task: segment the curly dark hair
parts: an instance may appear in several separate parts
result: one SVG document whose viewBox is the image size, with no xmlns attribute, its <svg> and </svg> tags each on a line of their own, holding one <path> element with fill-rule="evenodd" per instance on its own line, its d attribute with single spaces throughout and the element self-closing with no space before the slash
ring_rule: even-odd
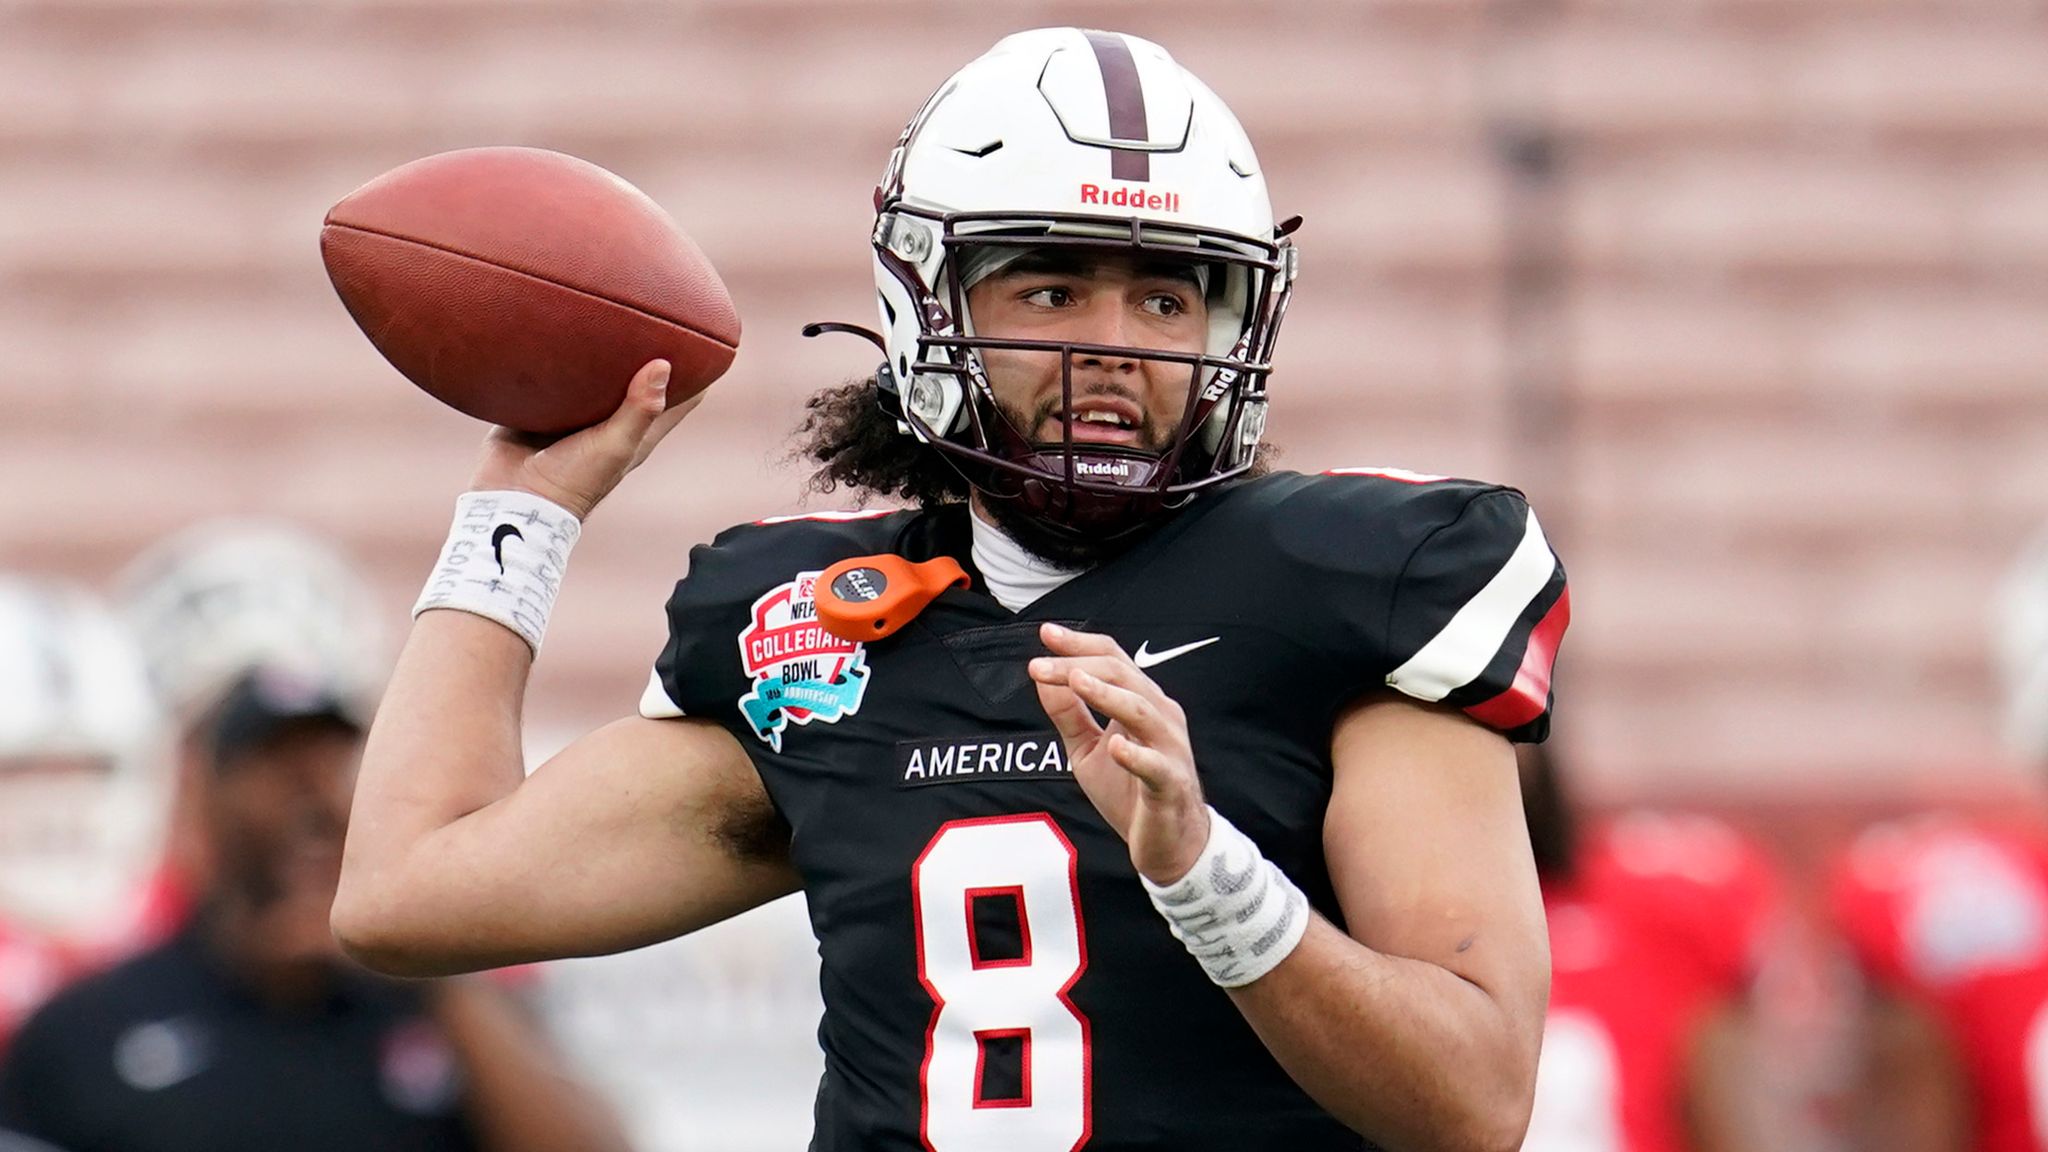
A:
<svg viewBox="0 0 2048 1152">
<path fill-rule="evenodd" d="M 805 415 L 795 434 L 793 457 L 806 459 L 815 466 L 805 488 L 812 493 L 827 494 L 844 487 L 856 493 L 900 500 L 926 508 L 966 500 L 971 488 L 966 479 L 942 454 L 900 431 L 896 412 L 887 407 L 873 375 L 820 390 L 807 400 Z"/>
</svg>

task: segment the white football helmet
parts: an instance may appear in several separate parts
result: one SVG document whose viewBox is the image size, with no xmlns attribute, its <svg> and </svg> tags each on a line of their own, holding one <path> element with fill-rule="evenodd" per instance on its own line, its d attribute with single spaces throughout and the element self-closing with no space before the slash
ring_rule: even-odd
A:
<svg viewBox="0 0 2048 1152">
<path fill-rule="evenodd" d="M 271 667 L 329 684 L 347 696 L 368 700 L 382 681 L 385 663 L 382 620 L 375 597 L 357 572 L 334 549 L 288 523 L 230 520 L 199 525 L 162 543 L 134 562 L 121 578 L 120 607 L 142 645 L 152 681 L 165 704 L 182 721 L 191 722 L 215 704 L 226 689 L 254 667 Z"/>
<path fill-rule="evenodd" d="M 103 603 L 78 587 L 0 575 L 0 911 L 52 930 L 84 929 L 119 910 L 150 867 L 160 846 L 170 778 L 161 715 L 149 687 L 142 658 L 127 630 Z"/>
<path fill-rule="evenodd" d="M 1298 219 L 1276 227 L 1257 157 L 1236 118 L 1215 94 L 1155 43 L 1120 33 L 1056 27 L 1011 35 L 947 80 L 908 124 L 879 186 L 872 244 L 886 363 L 876 382 L 898 410 L 905 431 L 947 453 L 987 498 L 1014 501 L 1048 527 L 1096 538 L 1121 534 L 1199 489 L 1249 469 L 1263 429 L 1270 356 L 1298 266 L 1288 238 Z M 995 248 L 1059 248 L 1170 257 L 1203 267 L 1211 321 L 1207 347 L 1200 355 L 975 336 L 960 265 Z M 1062 351 L 1064 405 L 1072 407 L 1074 355 L 1102 354 L 1189 364 L 1195 383 L 1171 443 L 1162 452 L 1086 443 L 1035 444 L 1000 413 L 977 351 L 990 347 Z"/>
</svg>

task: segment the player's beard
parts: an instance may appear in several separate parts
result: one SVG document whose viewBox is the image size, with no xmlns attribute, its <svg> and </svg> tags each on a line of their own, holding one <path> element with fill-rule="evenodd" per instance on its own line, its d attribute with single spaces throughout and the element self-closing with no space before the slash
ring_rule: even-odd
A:
<svg viewBox="0 0 2048 1152">
<path fill-rule="evenodd" d="M 1012 499 L 984 499 L 981 505 L 1000 530 L 1033 556 L 1063 571 L 1076 573 L 1088 570 L 1117 557 L 1148 535 L 1154 524 L 1107 539 L 1075 536 L 1049 526 Z"/>
<path fill-rule="evenodd" d="M 982 506 L 999 529 L 1033 556 L 1064 571 L 1081 572 L 1118 557 L 1146 536 L 1161 519 L 1109 538 L 1083 537 L 1051 526 L 1034 515 L 1017 500 L 996 498 L 982 501 Z M 1002 417 L 1027 437 L 1054 420 L 1062 406 L 1059 399 L 1042 402 L 1036 411 L 1027 415 L 1020 409 L 999 405 Z M 1138 430 L 1140 443 L 1145 451 L 1164 454 L 1174 430 L 1164 427 L 1141 402 L 1144 419 Z M 1065 450 L 1062 442 L 1038 443 L 1040 450 L 1055 456 Z M 1126 389 L 1104 390 L 1135 402 L 1139 400 Z M 1077 442 L 1077 450 L 1087 446 Z"/>
</svg>

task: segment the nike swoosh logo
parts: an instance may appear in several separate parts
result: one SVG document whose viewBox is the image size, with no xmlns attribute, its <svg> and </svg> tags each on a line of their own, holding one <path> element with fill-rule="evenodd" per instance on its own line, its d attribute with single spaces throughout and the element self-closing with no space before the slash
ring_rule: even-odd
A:
<svg viewBox="0 0 2048 1152">
<path fill-rule="evenodd" d="M 1220 635 L 1211 637 L 1157 652 L 1149 651 L 1149 641 L 1141 645 L 1133 657 L 1134 663 L 1141 669 L 1152 667 L 1217 642 L 1221 639 Z"/>
<path fill-rule="evenodd" d="M 1259 860 L 1255 858 L 1248 860 L 1243 868 L 1234 873 L 1229 870 L 1224 854 L 1219 853 L 1212 863 L 1210 880 L 1212 888 L 1220 895 L 1233 895 L 1246 889 L 1259 877 Z"/>
<path fill-rule="evenodd" d="M 515 537 L 523 540 L 523 533 L 513 524 L 501 524 L 495 528 L 492 534 L 493 554 L 502 574 L 506 572 L 502 552 L 502 545 L 506 539 Z"/>
</svg>

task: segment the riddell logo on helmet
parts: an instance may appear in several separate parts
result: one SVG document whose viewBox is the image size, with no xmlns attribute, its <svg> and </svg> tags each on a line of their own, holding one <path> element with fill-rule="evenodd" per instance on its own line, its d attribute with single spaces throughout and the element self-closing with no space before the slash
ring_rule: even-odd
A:
<svg viewBox="0 0 2048 1152">
<path fill-rule="evenodd" d="M 1131 466 L 1129 461 L 1116 460 L 1099 462 L 1076 460 L 1075 471 L 1077 475 L 1087 477 L 1099 477 L 1117 480 L 1128 480 L 1131 475 Z"/>
<path fill-rule="evenodd" d="M 1092 183 L 1084 183 L 1080 186 L 1079 197 L 1081 204 L 1122 207 L 1178 213 L 1180 209 L 1180 198 L 1177 192 L 1152 192 L 1141 188 L 1121 187 L 1106 188 Z"/>
</svg>

